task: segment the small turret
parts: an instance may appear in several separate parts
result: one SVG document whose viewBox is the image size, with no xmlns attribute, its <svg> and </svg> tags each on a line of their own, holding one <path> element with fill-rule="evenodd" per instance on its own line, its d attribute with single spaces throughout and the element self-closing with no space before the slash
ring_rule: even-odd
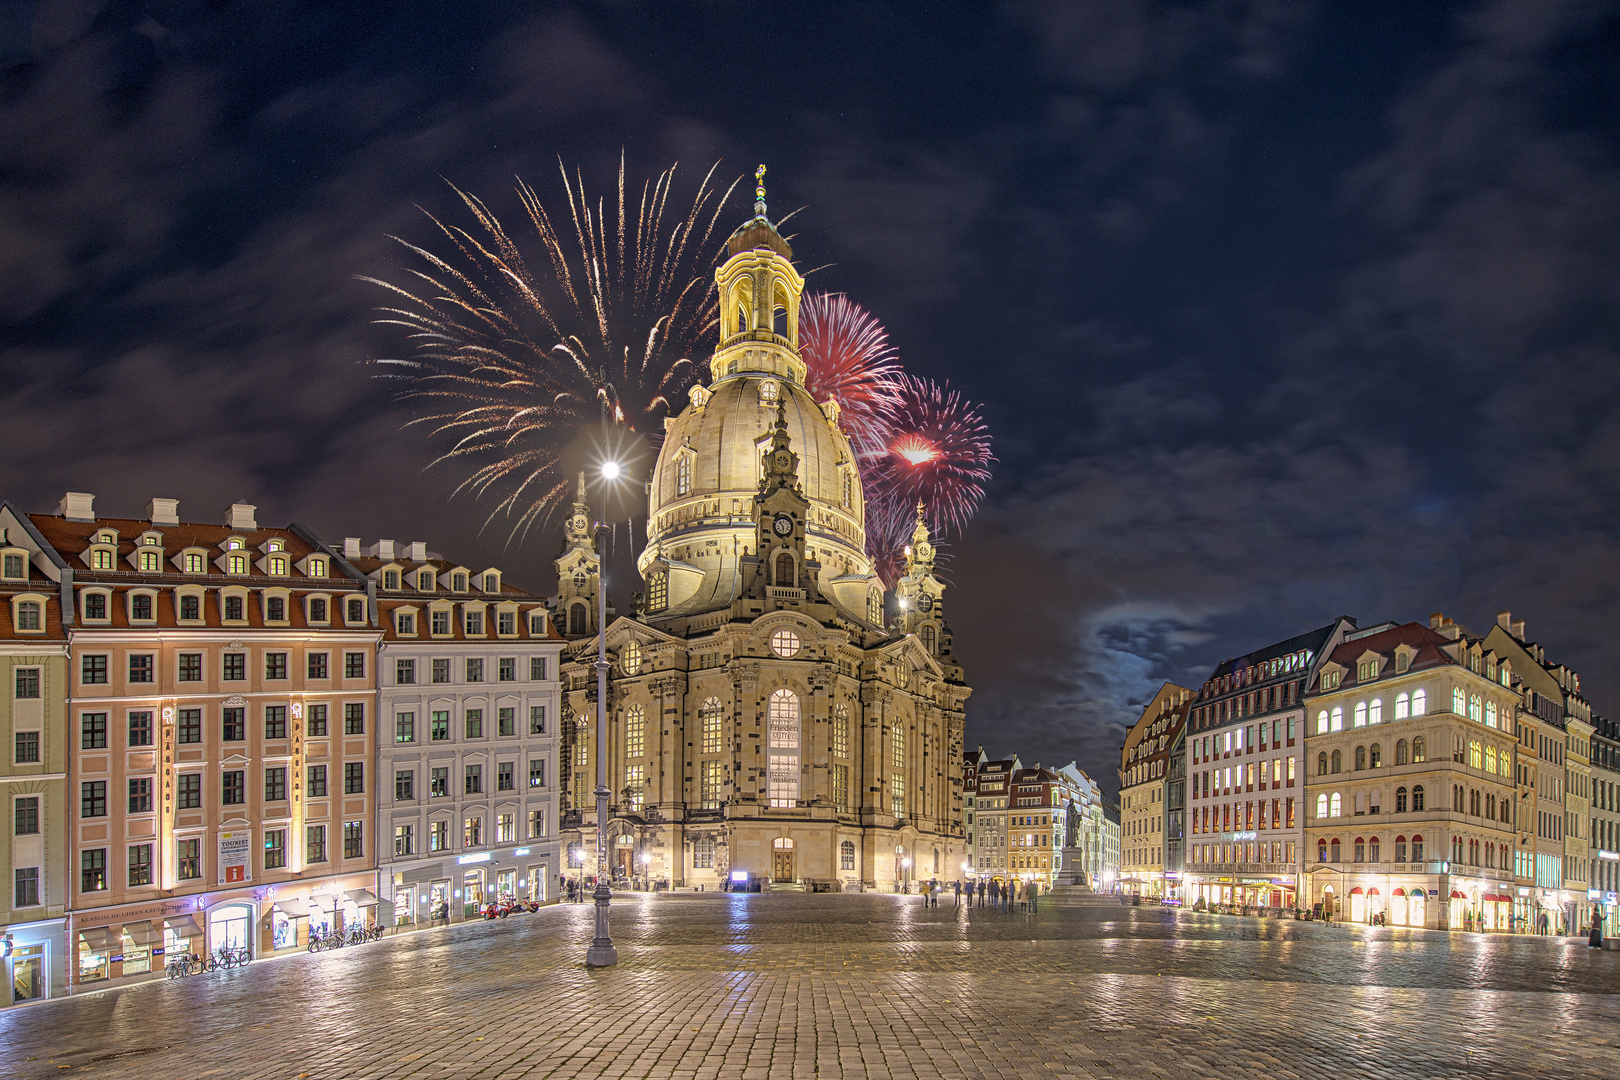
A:
<svg viewBox="0 0 1620 1080">
<path fill-rule="evenodd" d="M 577 638 L 594 634 L 597 629 L 598 592 L 600 587 L 600 556 L 595 543 L 595 532 L 586 501 L 585 475 L 582 470 L 579 475 L 577 492 L 571 515 L 565 524 L 563 551 L 554 562 L 558 577 L 558 593 L 554 617 L 557 627 L 566 637 Z"/>
</svg>

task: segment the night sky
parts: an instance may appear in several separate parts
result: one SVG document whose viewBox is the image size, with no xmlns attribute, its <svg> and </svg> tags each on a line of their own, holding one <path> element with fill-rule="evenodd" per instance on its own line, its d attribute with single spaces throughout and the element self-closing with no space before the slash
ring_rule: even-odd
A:
<svg viewBox="0 0 1620 1080">
<path fill-rule="evenodd" d="M 411 539 L 549 592 L 558 534 L 511 545 L 448 469 L 423 470 L 436 452 L 365 360 L 403 352 L 399 336 L 371 323 L 379 295 L 355 275 L 396 278 L 405 260 L 386 234 L 432 242 L 421 208 L 454 216 L 449 180 L 515 217 L 514 175 L 559 202 L 558 155 L 606 192 L 623 150 L 633 177 L 677 162 L 690 185 L 718 158 L 727 180 L 768 162 L 772 210 L 796 208 L 794 251 L 813 288 L 845 291 L 885 322 L 908 370 L 956 385 L 985 408 L 999 462 L 980 516 L 950 544 L 952 629 L 972 685 L 966 743 L 1048 764 L 1077 761 L 1112 791 L 1122 731 L 1166 678 L 1196 687 L 1217 662 L 1350 613 L 1365 624 L 1445 613 L 1482 632 L 1505 607 L 1556 657 L 1575 666 L 1600 713 L 1620 709 L 1614 617 L 1620 584 L 1620 140 L 1620 6 L 1594 3 L 1392 4 L 1053 2 L 941 5 L 702 3 L 513 4 L 0 2 L 0 455 L 5 499 L 50 512 L 65 489 L 95 492 L 101 514 L 138 516 L 151 496 L 179 498 L 183 518 L 213 520 L 236 498 L 259 504 L 261 521 L 301 520 L 323 536 Z"/>
</svg>

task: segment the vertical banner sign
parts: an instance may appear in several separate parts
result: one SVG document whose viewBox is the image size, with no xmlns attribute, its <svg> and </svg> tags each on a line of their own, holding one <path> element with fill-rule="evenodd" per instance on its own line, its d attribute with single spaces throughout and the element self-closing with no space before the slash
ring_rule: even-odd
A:
<svg viewBox="0 0 1620 1080">
<path fill-rule="evenodd" d="M 252 832 L 248 830 L 220 832 L 219 845 L 220 884 L 241 883 L 250 880 L 249 862 L 252 843 Z"/>
</svg>

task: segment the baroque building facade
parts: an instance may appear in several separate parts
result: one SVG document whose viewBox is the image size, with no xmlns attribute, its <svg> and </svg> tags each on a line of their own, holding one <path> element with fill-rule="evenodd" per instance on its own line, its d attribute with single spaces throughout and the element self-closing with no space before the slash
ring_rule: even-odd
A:
<svg viewBox="0 0 1620 1080">
<path fill-rule="evenodd" d="M 970 691 L 956 662 L 928 530 L 920 517 L 887 621 L 884 589 L 865 551 L 865 505 L 858 462 L 834 402 L 816 402 L 805 387 L 806 366 L 798 351 L 798 309 L 804 281 L 760 202 L 755 215 L 728 239 L 728 260 L 719 268 L 720 338 L 705 385 L 694 386 L 681 414 L 669 419 L 649 489 L 647 545 L 637 560 L 645 591 L 636 612 L 610 620 L 607 745 L 596 746 L 596 623 L 601 565 L 583 490 L 565 532 L 555 619 L 567 638 L 562 673 L 567 817 L 574 830 L 595 827 L 596 754 L 605 753 L 611 794 L 606 859 L 613 875 L 681 887 L 755 886 L 894 889 L 909 881 L 958 875 L 965 855 L 960 770 L 964 703 Z"/>
<path fill-rule="evenodd" d="M 1180 897 L 1180 804 L 1172 811 L 1171 790 L 1173 768 L 1181 748 L 1192 689 L 1165 682 L 1128 731 L 1121 751 L 1120 784 L 1121 828 L 1120 889 L 1133 895 L 1157 898 Z"/>
</svg>

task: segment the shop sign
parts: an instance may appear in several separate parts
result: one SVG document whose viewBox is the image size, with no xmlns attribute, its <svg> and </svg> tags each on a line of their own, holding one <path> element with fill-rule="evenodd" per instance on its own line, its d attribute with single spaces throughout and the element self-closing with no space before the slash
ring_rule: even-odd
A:
<svg viewBox="0 0 1620 1080">
<path fill-rule="evenodd" d="M 249 830 L 222 831 L 219 840 L 220 882 L 224 884 L 241 883 L 252 879 L 249 865 L 251 854 L 253 832 Z"/>
<path fill-rule="evenodd" d="M 458 864 L 463 864 L 480 863 L 490 861 L 491 855 L 488 851 L 474 854 L 465 855 L 458 858 Z"/>
</svg>

